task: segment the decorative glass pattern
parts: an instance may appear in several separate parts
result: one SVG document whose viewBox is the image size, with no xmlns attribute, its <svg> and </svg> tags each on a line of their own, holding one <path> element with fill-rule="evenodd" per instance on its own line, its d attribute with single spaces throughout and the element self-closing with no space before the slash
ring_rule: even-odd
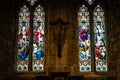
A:
<svg viewBox="0 0 120 80">
<path fill-rule="evenodd" d="M 95 0 L 86 0 L 90 6 L 91 5 L 92 5 L 94 1 Z"/>
<path fill-rule="evenodd" d="M 91 57 L 90 42 L 90 28 L 89 19 L 90 21 L 89 17 L 89 13 L 87 9 L 88 8 L 84 6 L 86 5 L 82 5 L 82 8 L 81 6 L 78 12 L 78 27 L 79 37 L 78 35 L 79 39 L 79 44 L 78 42 L 79 48 L 79 61 L 80 71 L 84 71 L 83 72 L 87 71 L 91 71 Z"/>
<path fill-rule="evenodd" d="M 30 13 L 28 9 L 28 6 L 27 8 L 25 4 L 24 7 L 22 7 L 19 13 L 19 22 L 18 26 L 19 24 L 18 29 L 18 44 L 17 59 L 17 71 L 28 71 L 28 61 L 29 47 L 29 38 L 30 40 L 29 35 L 29 26 L 30 28 L 29 24 L 30 18 Z"/>
<path fill-rule="evenodd" d="M 107 58 L 106 43 L 106 37 L 105 28 L 105 24 L 104 11 L 103 12 L 102 7 L 99 6 L 101 5 L 97 5 L 97 6 L 94 11 L 93 15 L 94 23 L 94 37 L 95 51 L 95 61 L 96 59 L 95 63 L 96 67 L 96 71 L 107 71 Z"/>
<path fill-rule="evenodd" d="M 44 34 L 45 20 L 45 13 L 43 9 L 43 6 L 42 8 L 39 4 L 38 7 L 37 6 L 34 13 L 34 17 L 33 30 L 33 35 L 34 33 L 33 40 L 33 50 L 32 65 L 33 65 L 32 68 L 34 71 L 39 70 L 41 71 L 44 70 Z"/>
<path fill-rule="evenodd" d="M 31 5 L 35 5 L 33 4 L 38 0 L 26 0 L 29 1 Z"/>
</svg>

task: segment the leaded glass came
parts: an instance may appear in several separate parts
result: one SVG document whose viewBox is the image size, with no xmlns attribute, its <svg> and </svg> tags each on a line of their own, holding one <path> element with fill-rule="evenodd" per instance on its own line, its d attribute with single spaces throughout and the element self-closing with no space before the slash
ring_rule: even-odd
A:
<svg viewBox="0 0 120 80">
<path fill-rule="evenodd" d="M 29 26 L 30 17 L 30 13 L 28 9 L 28 6 L 27 8 L 25 4 L 24 7 L 22 7 L 19 13 L 19 17 L 18 32 L 18 44 L 17 59 L 17 71 L 28 71 L 28 60 L 29 56 L 28 58 L 29 50 L 29 42 L 30 38 L 29 34 L 29 30 L 30 24 Z"/>
<path fill-rule="evenodd" d="M 32 60 L 33 69 L 34 71 L 37 70 L 43 70 L 44 68 L 44 33 L 45 19 L 45 14 L 43 8 L 43 6 L 42 8 L 39 4 L 38 7 L 36 7 L 34 14 L 33 29 L 33 35 L 34 33 L 33 40 L 33 50 L 32 57 L 33 55 Z"/>
<path fill-rule="evenodd" d="M 94 11 L 93 15 L 94 23 L 94 37 L 95 51 L 95 59 L 96 71 L 107 71 L 107 58 L 106 43 L 106 39 L 105 24 L 104 11 L 103 12 L 102 7 L 99 6 L 101 5 L 97 5 L 97 6 Z"/>
<path fill-rule="evenodd" d="M 91 57 L 90 42 L 90 26 L 89 22 L 90 18 L 89 17 L 89 13 L 87 9 L 88 8 L 84 6 L 86 5 L 82 5 L 82 8 L 81 6 L 78 12 L 78 30 L 79 36 L 78 34 L 79 40 L 79 44 L 78 42 L 79 46 L 79 61 L 80 71 L 91 71 Z"/>
</svg>

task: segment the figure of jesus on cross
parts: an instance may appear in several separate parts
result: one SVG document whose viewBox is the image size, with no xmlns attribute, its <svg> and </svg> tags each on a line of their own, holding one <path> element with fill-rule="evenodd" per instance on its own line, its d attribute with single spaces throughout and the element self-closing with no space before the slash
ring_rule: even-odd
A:
<svg viewBox="0 0 120 80">
<path fill-rule="evenodd" d="M 65 22 L 63 21 L 59 18 L 58 20 L 54 22 L 50 22 L 50 25 L 54 26 L 55 32 L 56 30 L 55 34 L 57 34 L 57 39 L 58 37 L 57 41 L 57 45 L 58 57 L 61 57 L 62 53 L 62 51 L 63 45 L 65 41 L 66 33 L 65 34 L 66 29 L 65 25 L 69 25 L 69 22 Z"/>
</svg>

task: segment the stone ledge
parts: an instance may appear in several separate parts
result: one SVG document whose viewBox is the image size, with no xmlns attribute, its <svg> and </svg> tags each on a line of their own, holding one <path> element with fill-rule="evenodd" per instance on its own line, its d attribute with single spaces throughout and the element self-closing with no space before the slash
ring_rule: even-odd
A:
<svg viewBox="0 0 120 80">
<path fill-rule="evenodd" d="M 55 72 L 68 72 L 70 69 L 70 67 L 66 66 L 58 66 L 54 67 L 50 66 L 52 67 L 48 67 L 49 72 L 52 72 L 50 71 Z"/>
</svg>

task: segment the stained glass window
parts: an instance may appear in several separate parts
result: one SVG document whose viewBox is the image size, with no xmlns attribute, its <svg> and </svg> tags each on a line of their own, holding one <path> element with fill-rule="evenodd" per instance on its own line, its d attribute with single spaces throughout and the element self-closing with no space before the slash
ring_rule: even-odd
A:
<svg viewBox="0 0 120 80">
<path fill-rule="evenodd" d="M 33 38 L 33 53 L 32 62 L 34 72 L 36 70 L 43 70 L 44 66 L 44 33 L 45 19 L 45 13 L 43 9 L 43 6 L 42 8 L 39 4 L 38 7 L 36 7 L 34 14 L 33 30 L 34 37 Z"/>
<path fill-rule="evenodd" d="M 95 59 L 96 71 L 107 71 L 107 59 L 106 44 L 106 38 L 105 25 L 105 21 L 104 12 L 101 6 L 100 8 L 100 5 L 97 5 L 97 6 L 94 10 L 93 16 L 94 24 L 94 37 L 95 51 Z"/>
<path fill-rule="evenodd" d="M 90 6 L 94 1 L 95 0 L 93 0 L 86 0 Z"/>
<path fill-rule="evenodd" d="M 30 38 L 29 33 L 29 26 L 30 28 L 29 24 L 30 18 L 30 13 L 28 7 L 24 6 L 25 7 L 22 7 L 19 13 L 19 17 L 18 32 L 18 44 L 17 49 L 18 47 L 17 56 L 17 71 L 28 71 L 28 60 L 29 56 L 28 58 L 29 50 L 29 42 Z"/>
<path fill-rule="evenodd" d="M 89 13 L 88 11 L 86 6 L 85 8 L 85 5 L 82 5 L 82 8 L 81 6 L 78 12 L 78 30 L 79 36 L 78 34 L 79 40 L 79 44 L 78 42 L 79 46 L 79 61 L 80 71 L 91 71 L 91 57 L 90 42 L 90 27 L 89 20 L 90 22 Z"/>
<path fill-rule="evenodd" d="M 26 0 L 29 1 L 31 5 L 35 5 L 33 4 L 38 0 Z"/>
<path fill-rule="evenodd" d="M 21 9 L 20 7 L 20 11 L 18 17 L 19 15 L 18 30 L 18 40 L 17 45 L 18 43 L 17 54 L 17 71 L 30 71 L 30 70 L 32 67 L 32 71 L 43 71 L 44 69 L 44 43 L 45 45 L 44 40 L 44 35 L 45 19 L 45 13 L 43 7 L 40 6 L 42 5 L 38 5 L 34 10 L 33 16 L 30 16 L 30 12 L 32 14 L 33 11 L 29 11 L 29 9 L 25 4 Z M 29 55 L 32 55 L 30 58 Z M 30 42 L 32 42 L 32 46 L 31 44 Z M 35 1 L 37 0 L 32 0 Z M 34 29 L 29 29 L 32 28 Z M 28 61 L 30 60 L 31 62 Z M 29 67 L 27 66 L 29 65 Z M 31 68 L 29 69 L 27 68 Z M 34 20 L 31 20 L 32 19 Z M 30 64 L 31 63 L 33 64 Z M 33 66 L 30 66 L 31 65 Z"/>
</svg>

